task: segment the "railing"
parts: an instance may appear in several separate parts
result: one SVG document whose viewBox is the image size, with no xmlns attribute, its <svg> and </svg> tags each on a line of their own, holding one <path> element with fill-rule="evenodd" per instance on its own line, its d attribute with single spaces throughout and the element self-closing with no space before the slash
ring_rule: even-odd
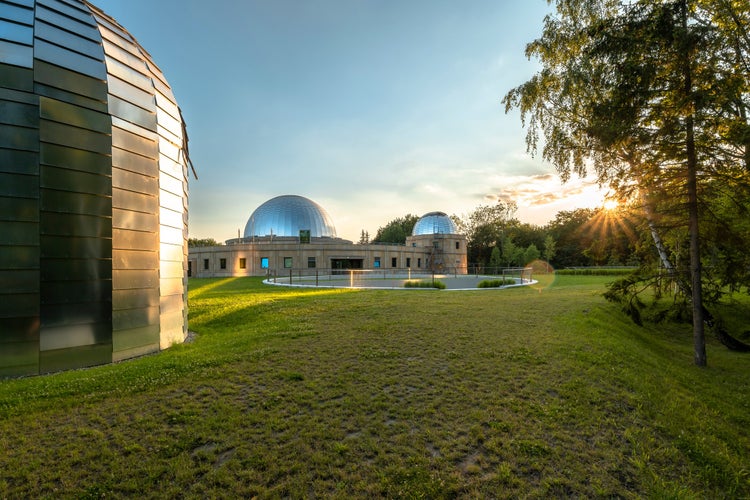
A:
<svg viewBox="0 0 750 500">
<path fill-rule="evenodd" d="M 467 273 L 465 269 L 454 268 L 452 272 L 440 272 L 427 269 L 401 268 L 347 269 L 321 268 L 291 268 L 268 270 L 267 279 L 273 283 L 290 284 L 299 284 L 313 286 L 325 286 L 333 284 L 355 287 L 366 281 L 378 280 L 383 281 L 392 280 L 396 281 L 426 279 L 433 279 L 444 277 L 459 277 L 474 274 L 478 276 L 496 276 L 509 279 L 515 279 L 523 283 L 532 281 L 533 268 L 529 267 L 519 267 L 515 268 L 496 268 L 490 269 L 484 268 L 482 273 Z"/>
</svg>

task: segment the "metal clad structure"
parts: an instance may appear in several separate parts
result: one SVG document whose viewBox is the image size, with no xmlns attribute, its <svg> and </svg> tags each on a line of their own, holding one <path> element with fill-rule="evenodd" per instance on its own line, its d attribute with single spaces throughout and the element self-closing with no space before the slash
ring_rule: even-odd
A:
<svg viewBox="0 0 750 500">
<path fill-rule="evenodd" d="M 311 230 L 311 236 L 316 238 L 323 237 L 336 238 L 336 229 L 330 216 L 322 206 L 307 198 L 296 195 L 282 195 L 271 199 L 259 206 L 251 215 L 245 227 L 244 238 L 272 236 L 285 237 L 299 237 L 299 230 Z"/>
<path fill-rule="evenodd" d="M 412 236 L 442 234 L 457 234 L 458 232 L 456 225 L 449 216 L 442 212 L 431 212 L 424 215 L 416 222 L 412 232 Z"/>
<path fill-rule="evenodd" d="M 150 57 L 122 26 L 84 0 L 0 0 L 0 376 L 33 374 L 111 362 L 158 350 L 184 339 L 186 332 L 187 175 L 186 140 L 183 122 L 169 85 Z"/>
</svg>

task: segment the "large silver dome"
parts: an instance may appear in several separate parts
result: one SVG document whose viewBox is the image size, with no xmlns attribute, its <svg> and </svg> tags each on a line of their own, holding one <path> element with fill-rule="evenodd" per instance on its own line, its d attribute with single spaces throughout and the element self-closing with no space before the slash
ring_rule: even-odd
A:
<svg viewBox="0 0 750 500">
<path fill-rule="evenodd" d="M 298 237 L 301 230 L 310 230 L 310 237 L 336 237 L 336 230 L 331 218 L 322 206 L 307 198 L 295 195 L 284 195 L 270 199 L 258 207 L 251 215 L 244 229 L 244 238 L 271 236 L 284 237 Z"/>
<path fill-rule="evenodd" d="M 444 212 L 430 212 L 421 217 L 416 223 L 412 232 L 412 236 L 439 234 L 457 234 L 457 228 L 454 222 Z"/>
</svg>

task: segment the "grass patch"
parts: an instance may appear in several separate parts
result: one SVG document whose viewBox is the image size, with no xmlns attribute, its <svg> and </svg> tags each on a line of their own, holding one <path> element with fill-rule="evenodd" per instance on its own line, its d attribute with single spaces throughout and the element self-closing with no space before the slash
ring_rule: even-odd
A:
<svg viewBox="0 0 750 500">
<path fill-rule="evenodd" d="M 161 353 L 115 365 L 32 378 L 0 381 L 0 498 L 177 497 L 334 497 L 470 498 L 507 497 L 741 498 L 750 496 L 748 457 L 750 443 L 750 368 L 746 357 L 709 342 L 707 369 L 693 367 L 689 325 L 638 328 L 601 297 L 606 276 L 549 276 L 536 287 L 511 288 L 499 295 L 476 292 L 416 294 L 382 290 L 296 289 L 264 286 L 255 278 L 190 280 L 190 325 L 197 339 Z"/>
</svg>

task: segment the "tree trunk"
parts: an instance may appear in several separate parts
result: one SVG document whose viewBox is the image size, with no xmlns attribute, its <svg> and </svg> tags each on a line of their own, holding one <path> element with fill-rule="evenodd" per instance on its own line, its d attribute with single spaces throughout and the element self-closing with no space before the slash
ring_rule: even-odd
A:
<svg viewBox="0 0 750 500">
<path fill-rule="evenodd" d="M 691 47 L 690 35 L 687 18 L 688 17 L 687 0 L 680 1 L 683 33 L 681 55 L 683 59 L 684 97 L 686 101 L 687 110 L 685 120 L 686 141 L 687 199 L 689 223 L 690 255 L 690 270 L 692 302 L 694 353 L 694 363 L 698 366 L 706 366 L 707 362 L 706 355 L 704 326 L 704 310 L 702 302 L 702 272 L 700 246 L 698 195 L 697 188 L 697 160 L 695 140 L 694 117 L 696 112 L 692 86 Z"/>
</svg>

